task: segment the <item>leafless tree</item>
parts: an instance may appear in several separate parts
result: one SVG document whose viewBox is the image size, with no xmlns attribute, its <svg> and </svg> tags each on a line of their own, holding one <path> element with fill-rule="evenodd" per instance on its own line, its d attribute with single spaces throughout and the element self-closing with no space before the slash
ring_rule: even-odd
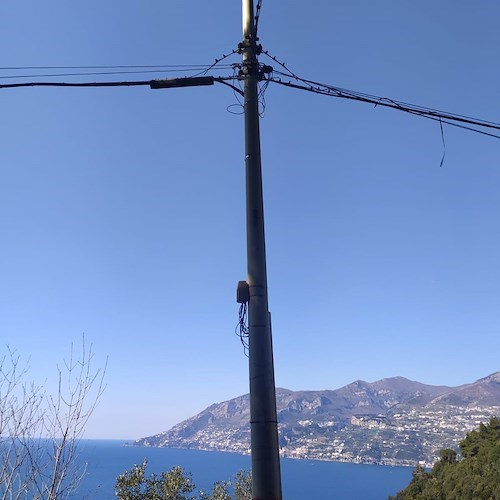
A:
<svg viewBox="0 0 500 500">
<path fill-rule="evenodd" d="M 58 385 L 55 394 L 51 394 L 42 386 L 29 381 L 29 364 L 24 362 L 16 352 L 8 348 L 6 354 L 0 359 L 0 500 L 29 499 L 53 500 L 67 498 L 75 490 L 85 471 L 85 467 L 77 458 L 77 447 L 88 421 L 96 407 L 104 390 L 104 378 L 106 367 L 94 369 L 92 365 L 94 355 L 91 346 L 87 347 L 83 338 L 80 356 L 75 356 L 72 345 L 69 359 L 57 367 Z"/>
</svg>

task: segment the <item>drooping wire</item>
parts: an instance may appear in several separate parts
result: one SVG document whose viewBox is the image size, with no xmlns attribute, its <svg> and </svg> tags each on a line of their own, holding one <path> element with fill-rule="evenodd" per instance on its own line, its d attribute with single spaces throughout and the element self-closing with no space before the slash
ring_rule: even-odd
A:
<svg viewBox="0 0 500 500">
<path fill-rule="evenodd" d="M 263 51 L 266 55 L 279 64 L 287 73 L 262 66 L 261 80 L 266 82 L 259 93 L 260 98 L 270 82 L 288 87 L 302 90 L 317 94 L 357 101 L 390 108 L 439 122 L 441 127 L 445 124 L 495 138 L 500 139 L 500 135 L 483 129 L 500 131 L 500 123 L 480 119 L 454 113 L 446 112 L 435 109 L 409 103 L 350 90 L 302 78 L 293 73 L 288 67 L 266 51 Z M 42 82 L 38 81 L 26 82 L 19 82 L 8 84 L 0 84 L 0 88 L 33 87 L 50 87 L 107 87 L 151 85 L 154 80 L 144 81 L 84 82 Z M 235 64 L 228 66 L 233 69 L 233 76 L 227 77 L 214 77 L 214 81 L 230 86 L 236 94 L 243 95 L 241 88 L 236 87 L 234 83 L 240 84 L 243 78 L 236 71 L 239 65 Z M 190 68 L 195 71 L 194 66 L 184 65 L 183 72 Z M 210 66 L 204 71 L 208 71 L 221 61 L 217 60 L 217 62 Z M 17 78 L 40 77 L 43 75 L 31 76 L 26 75 Z M 97 74 L 94 72 L 84 74 L 86 75 Z M 111 72 L 115 75 L 122 72 Z M 239 106 L 242 105 L 238 96 Z M 77 76 L 76 72 L 70 76 Z M 227 83 L 232 80 L 233 84 Z"/>
<path fill-rule="evenodd" d="M 248 340 L 249 336 L 249 332 L 247 324 L 247 303 L 240 303 L 239 314 L 239 320 L 237 325 L 235 329 L 235 334 L 239 337 L 244 349 L 244 353 L 248 358 L 249 346 Z"/>
<path fill-rule="evenodd" d="M 346 89 L 301 78 L 294 74 L 293 78 L 308 85 L 306 89 L 317 93 L 328 94 L 338 97 L 361 101 L 368 102 L 377 106 L 383 106 L 395 108 L 409 112 L 414 112 L 415 114 L 424 113 L 435 116 L 437 118 L 454 119 L 458 121 L 463 121 L 472 124 L 483 126 L 491 125 L 491 128 L 498 128 L 500 124 L 492 121 L 483 120 L 454 113 L 439 110 L 392 99 L 368 94 L 357 91 L 353 91 Z M 277 71 L 273 72 L 278 75 L 287 77 L 290 75 Z"/>
<path fill-rule="evenodd" d="M 232 85 L 233 91 L 235 97 L 237 102 L 227 106 L 226 110 L 232 114 L 239 115 L 244 113 L 244 104 L 240 97 L 244 97 L 244 92 L 242 88 L 242 82 L 239 76 L 239 66 L 235 65 L 233 68 L 233 81 L 237 86 Z"/>
<path fill-rule="evenodd" d="M 266 107 L 265 92 L 267 89 L 270 82 L 266 79 L 258 84 L 259 88 L 258 96 L 258 100 L 260 108 L 259 111 L 259 115 L 261 118 L 265 116 L 264 115 Z"/>
<path fill-rule="evenodd" d="M 206 74 L 212 69 L 220 63 L 220 62 L 238 52 L 238 51 L 234 49 L 228 54 L 223 54 L 221 58 L 215 59 L 214 63 L 213 63 L 200 74 Z M 233 66 L 232 64 L 230 67 Z"/>
<path fill-rule="evenodd" d="M 225 78 L 219 77 L 214 79 L 214 80 L 231 88 L 237 97 L 238 94 L 243 95 L 244 95 L 243 90 L 242 92 L 239 88 L 232 84 L 228 83 L 227 79 L 228 80 L 234 80 L 231 78 Z M 237 99 L 239 100 L 238 96 Z"/>
<path fill-rule="evenodd" d="M 318 94 L 368 103 L 378 106 L 386 107 L 412 114 L 428 119 L 481 134 L 500 139 L 500 135 L 488 132 L 481 128 L 491 129 L 500 131 L 500 123 L 489 121 L 448 112 L 413 104 L 350 90 L 301 78 L 295 75 L 292 76 L 287 67 L 287 74 L 276 70 L 268 79 L 269 81 L 277 84 Z M 298 83 L 295 83 L 289 79 L 294 78 Z M 282 80 L 281 77 L 287 78 L 289 80 Z"/>
<path fill-rule="evenodd" d="M 445 141 L 444 132 L 441 119 L 440 121 L 439 119 L 440 126 L 441 136 L 443 148 L 443 153 L 440 164 L 440 167 L 442 167 L 445 159 L 446 153 L 446 145 Z"/>
<path fill-rule="evenodd" d="M 266 50 L 262 50 L 262 54 L 266 55 L 268 57 L 279 65 L 287 72 L 287 76 L 291 77 L 295 79 L 300 80 L 300 78 L 287 67 L 285 63 L 279 60 L 274 56 L 271 54 Z"/>
<path fill-rule="evenodd" d="M 486 135 L 497 138 L 500 138 L 499 136 L 471 127 L 464 126 L 454 122 L 461 122 L 480 127 L 491 128 L 496 130 L 500 130 L 500 123 L 475 118 L 453 113 L 446 112 L 432 108 L 416 105 L 409 103 L 350 90 L 301 78 L 289 69 L 286 64 L 278 59 L 267 51 L 263 49 L 262 53 L 282 67 L 286 73 L 274 69 L 272 73 L 284 78 L 291 78 L 306 85 L 293 84 L 291 81 L 282 81 L 281 78 L 270 76 L 267 80 L 283 85 L 319 94 L 365 102 L 380 106 L 388 107 L 440 122 L 441 127 L 443 123 Z"/>
</svg>

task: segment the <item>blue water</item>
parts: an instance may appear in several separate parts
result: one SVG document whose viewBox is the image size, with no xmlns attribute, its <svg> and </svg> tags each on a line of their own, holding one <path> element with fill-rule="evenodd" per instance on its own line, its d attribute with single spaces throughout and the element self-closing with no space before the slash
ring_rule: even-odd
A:
<svg viewBox="0 0 500 500">
<path fill-rule="evenodd" d="M 233 475 L 241 469 L 247 470 L 251 468 L 250 457 L 232 453 L 210 452 L 161 448 L 144 448 L 132 446 L 125 446 L 123 441 L 93 440 L 84 440 L 79 444 L 80 460 L 87 462 L 87 473 L 73 499 L 104 500 L 115 498 L 113 489 L 116 478 L 119 474 L 131 469 L 134 464 L 142 464 L 144 457 L 148 459 L 147 473 L 159 473 L 177 465 L 190 472 L 197 488 L 210 491 L 215 481 L 231 479 Z M 283 496 L 285 500 L 323 500 L 327 499 L 350 500 L 383 500 L 406 486 L 411 478 L 412 468 L 353 464 L 304 460 L 283 459 L 281 463 L 282 473 Z"/>
</svg>

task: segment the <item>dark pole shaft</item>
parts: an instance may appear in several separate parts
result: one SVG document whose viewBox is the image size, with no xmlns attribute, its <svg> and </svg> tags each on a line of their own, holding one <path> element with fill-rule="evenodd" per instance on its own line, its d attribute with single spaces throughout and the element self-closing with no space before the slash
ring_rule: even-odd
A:
<svg viewBox="0 0 500 500">
<path fill-rule="evenodd" d="M 258 96 L 259 69 L 257 59 L 256 41 L 253 33 L 254 19 L 253 0 L 243 0 L 243 33 L 244 39 L 242 45 L 243 57 L 244 91 L 245 140 L 246 186 L 248 283 L 250 292 L 248 311 L 249 333 L 250 418 L 251 428 L 252 482 L 252 495 L 254 500 L 275 500 L 282 499 L 279 454 L 273 357 L 270 318 L 268 303 L 265 243 L 260 146 Z"/>
</svg>

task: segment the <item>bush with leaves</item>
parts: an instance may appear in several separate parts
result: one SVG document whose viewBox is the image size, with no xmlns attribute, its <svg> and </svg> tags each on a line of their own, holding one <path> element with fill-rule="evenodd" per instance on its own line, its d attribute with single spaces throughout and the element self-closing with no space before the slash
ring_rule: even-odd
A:
<svg viewBox="0 0 500 500">
<path fill-rule="evenodd" d="M 115 486 L 115 495 L 120 500 L 195 500 L 197 496 L 189 496 L 196 488 L 189 473 L 185 472 L 182 468 L 177 466 L 159 475 L 155 474 L 146 475 L 147 460 L 145 459 L 141 465 L 136 465 L 130 470 L 118 476 Z M 198 500 L 251 500 L 251 474 L 239 470 L 233 481 L 221 481 L 215 483 L 210 493 L 201 491 Z M 234 494 L 234 498 L 230 493 L 232 487 Z"/>
<path fill-rule="evenodd" d="M 129 471 L 119 476 L 116 481 L 115 490 L 116 496 L 121 500 L 184 500 L 193 499 L 196 497 L 185 496 L 194 490 L 195 486 L 190 477 L 181 467 L 174 467 L 167 472 L 163 472 L 160 476 L 153 474 L 146 476 L 147 459 L 140 465 L 136 465 Z"/>
</svg>

